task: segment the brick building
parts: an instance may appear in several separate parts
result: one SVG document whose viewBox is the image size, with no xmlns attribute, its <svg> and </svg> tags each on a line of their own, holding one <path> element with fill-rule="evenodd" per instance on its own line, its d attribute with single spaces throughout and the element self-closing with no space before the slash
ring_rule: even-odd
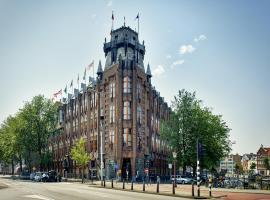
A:
<svg viewBox="0 0 270 200">
<path fill-rule="evenodd" d="M 267 158 L 270 160 L 270 147 L 264 147 L 262 144 L 261 146 L 257 152 L 257 170 L 259 174 L 264 175 L 269 175 L 269 170 L 267 170 L 264 164 L 264 159 Z"/>
<path fill-rule="evenodd" d="M 145 49 L 144 42 L 140 43 L 138 37 L 138 33 L 128 27 L 124 26 L 111 32 L 111 38 L 109 42 L 105 40 L 103 49 L 105 54 L 106 61 L 104 69 L 99 61 L 96 80 L 91 80 L 92 84 L 87 85 L 82 84 L 81 90 L 74 89 L 74 94 L 69 94 L 67 99 L 59 108 L 60 116 L 59 131 L 49 138 L 49 148 L 53 153 L 54 168 L 63 173 L 63 168 L 67 168 L 70 173 L 78 173 L 74 162 L 70 158 L 69 153 L 72 146 L 80 137 L 84 137 L 87 145 L 87 151 L 91 154 L 93 158 L 89 165 L 89 172 L 95 174 L 99 175 L 101 163 L 101 148 L 103 148 L 104 156 L 104 172 L 107 178 L 115 177 L 116 171 L 121 170 L 123 177 L 139 176 L 143 177 L 146 167 L 151 175 L 163 175 L 168 174 L 167 164 L 167 157 L 169 149 L 166 141 L 161 140 L 159 131 L 160 127 L 160 121 L 169 119 L 170 109 L 164 100 L 151 84 L 151 72 L 149 63 L 145 71 L 144 62 Z"/>
</svg>

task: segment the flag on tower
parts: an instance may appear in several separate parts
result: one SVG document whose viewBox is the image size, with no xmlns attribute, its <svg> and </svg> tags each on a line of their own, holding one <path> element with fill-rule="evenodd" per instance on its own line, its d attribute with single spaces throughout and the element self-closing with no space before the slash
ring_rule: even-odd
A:
<svg viewBox="0 0 270 200">
<path fill-rule="evenodd" d="M 60 89 L 60 90 L 52 95 L 56 98 L 57 98 L 58 95 L 62 95 L 62 89 Z"/>
<path fill-rule="evenodd" d="M 93 66 L 94 68 L 94 59 L 87 67 L 86 69 L 89 71 Z"/>
<path fill-rule="evenodd" d="M 77 83 L 79 86 L 79 73 L 77 79 Z"/>
<path fill-rule="evenodd" d="M 73 87 L 73 79 L 70 84 L 70 88 Z"/>
<path fill-rule="evenodd" d="M 67 94 L 67 84 L 64 90 L 64 93 Z"/>
<path fill-rule="evenodd" d="M 135 20 L 138 19 L 139 19 L 139 13 L 138 13 L 135 19 Z"/>
<path fill-rule="evenodd" d="M 112 20 L 114 20 L 114 15 L 112 11 Z"/>
<path fill-rule="evenodd" d="M 83 80 L 86 80 L 86 68 L 84 72 Z"/>
</svg>

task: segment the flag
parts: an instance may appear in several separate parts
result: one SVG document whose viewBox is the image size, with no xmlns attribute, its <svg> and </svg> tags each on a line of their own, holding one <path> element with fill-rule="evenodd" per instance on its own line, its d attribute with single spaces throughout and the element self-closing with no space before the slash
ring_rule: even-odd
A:
<svg viewBox="0 0 270 200">
<path fill-rule="evenodd" d="M 93 66 L 94 68 L 94 59 L 87 67 L 86 69 L 89 71 Z"/>
<path fill-rule="evenodd" d="M 84 81 L 86 78 L 86 70 L 85 68 L 83 79 Z"/>
<path fill-rule="evenodd" d="M 77 79 L 77 84 L 79 84 L 79 73 Z"/>
<path fill-rule="evenodd" d="M 67 94 L 67 84 L 64 90 L 64 93 Z"/>
<path fill-rule="evenodd" d="M 139 19 L 139 13 L 138 13 L 135 19 L 135 20 L 138 19 Z"/>
<path fill-rule="evenodd" d="M 114 20 L 114 15 L 112 11 L 112 20 Z"/>
<path fill-rule="evenodd" d="M 62 95 L 62 89 L 52 95 L 55 97 L 56 99 L 58 95 Z"/>
<path fill-rule="evenodd" d="M 73 79 L 70 84 L 70 88 L 73 87 Z"/>
</svg>

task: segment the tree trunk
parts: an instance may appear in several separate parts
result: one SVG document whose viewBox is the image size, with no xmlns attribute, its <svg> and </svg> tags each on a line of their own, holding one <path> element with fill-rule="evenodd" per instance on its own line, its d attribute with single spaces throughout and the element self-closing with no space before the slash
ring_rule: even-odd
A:
<svg viewBox="0 0 270 200">
<path fill-rule="evenodd" d="M 82 172 L 81 173 L 82 179 L 82 183 L 84 183 L 84 167 L 82 167 Z"/>
<path fill-rule="evenodd" d="M 20 166 L 20 170 L 22 173 L 22 155 L 20 153 L 19 158 Z"/>
<path fill-rule="evenodd" d="M 14 159 L 13 157 L 11 162 L 12 168 L 12 175 L 14 175 Z"/>
</svg>

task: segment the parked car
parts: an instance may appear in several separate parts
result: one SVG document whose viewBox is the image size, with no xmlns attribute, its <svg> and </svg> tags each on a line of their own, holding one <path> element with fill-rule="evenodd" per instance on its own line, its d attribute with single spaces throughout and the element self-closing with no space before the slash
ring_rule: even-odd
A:
<svg viewBox="0 0 270 200">
<path fill-rule="evenodd" d="M 58 173 L 54 170 L 52 170 L 48 172 L 48 181 L 51 182 L 57 182 L 58 178 Z"/>
<path fill-rule="evenodd" d="M 49 178 L 49 176 L 47 172 L 42 172 L 42 174 L 41 181 L 44 182 L 48 182 Z"/>
<path fill-rule="evenodd" d="M 30 179 L 30 173 L 28 172 L 22 172 L 19 177 L 21 178 L 19 179 L 28 180 Z"/>
<path fill-rule="evenodd" d="M 30 180 L 34 181 L 34 180 L 36 173 L 34 172 L 33 171 L 30 175 Z"/>
<path fill-rule="evenodd" d="M 40 172 L 36 172 L 34 177 L 34 181 L 40 182 L 42 177 L 42 173 Z"/>
<path fill-rule="evenodd" d="M 184 177 L 180 175 L 176 175 L 176 180 L 175 180 L 178 185 L 179 183 L 182 184 L 189 184 L 193 182 L 193 179 L 192 178 Z M 174 175 L 171 176 L 171 181 L 174 182 Z"/>
</svg>

